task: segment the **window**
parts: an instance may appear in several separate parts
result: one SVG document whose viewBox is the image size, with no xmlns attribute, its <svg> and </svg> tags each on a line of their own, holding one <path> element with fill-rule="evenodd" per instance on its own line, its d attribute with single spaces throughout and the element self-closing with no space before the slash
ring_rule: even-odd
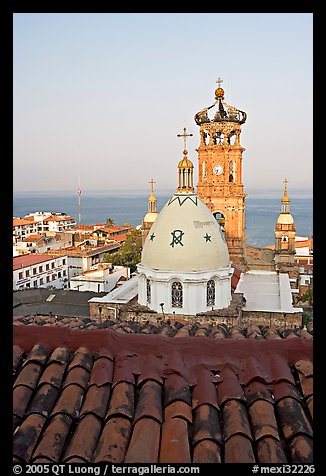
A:
<svg viewBox="0 0 326 476">
<path fill-rule="evenodd" d="M 46 282 L 49 283 L 50 282 L 50 278 L 48 275 L 46 278 Z"/>
<path fill-rule="evenodd" d="M 62 265 L 66 265 L 66 259 L 63 259 L 62 261 Z"/>
<path fill-rule="evenodd" d="M 39 273 L 43 272 L 43 266 L 39 266 Z"/>
<path fill-rule="evenodd" d="M 61 276 L 61 272 L 58 272 L 58 277 L 60 280 Z"/>
<path fill-rule="evenodd" d="M 18 274 L 19 279 L 23 279 L 23 272 L 19 272 L 19 276 Z"/>
<path fill-rule="evenodd" d="M 64 269 L 63 271 L 63 276 L 66 276 L 67 274 L 67 273 Z"/>
<path fill-rule="evenodd" d="M 33 287 L 37 287 L 37 280 L 36 280 L 34 281 L 33 282 Z"/>
<path fill-rule="evenodd" d="M 33 268 L 33 275 L 37 274 L 37 269 L 35 268 Z"/>
<path fill-rule="evenodd" d="M 146 281 L 146 287 L 147 299 L 147 303 L 151 303 L 151 286 L 150 281 L 148 278 Z"/>
<path fill-rule="evenodd" d="M 52 264 L 51 262 L 51 268 L 54 269 L 55 265 L 54 261 Z"/>
<path fill-rule="evenodd" d="M 49 264 L 46 264 L 46 269 L 48 272 L 49 268 Z"/>
<path fill-rule="evenodd" d="M 56 274 L 53 274 L 52 276 L 52 280 L 53 282 L 56 278 Z"/>
<path fill-rule="evenodd" d="M 40 283 L 39 281 L 40 286 L 44 284 L 44 279 L 42 278 L 40 278 Z"/>
<path fill-rule="evenodd" d="M 31 276 L 30 275 L 30 271 L 28 270 L 26 270 L 25 275 L 27 277 Z"/>
<path fill-rule="evenodd" d="M 179 282 L 173 282 L 172 285 L 172 307 L 176 307 L 181 308 L 183 307 L 183 291 L 182 284 Z"/>
<path fill-rule="evenodd" d="M 214 280 L 209 280 L 207 283 L 207 296 L 206 302 L 207 300 L 207 306 L 210 306 L 215 305 L 215 284 Z"/>
</svg>

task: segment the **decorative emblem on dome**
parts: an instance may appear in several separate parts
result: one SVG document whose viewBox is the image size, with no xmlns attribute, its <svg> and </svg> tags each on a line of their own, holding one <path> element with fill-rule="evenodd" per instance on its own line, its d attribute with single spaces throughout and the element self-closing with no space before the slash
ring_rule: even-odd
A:
<svg viewBox="0 0 326 476">
<path fill-rule="evenodd" d="M 182 239 L 184 232 L 181 230 L 173 230 L 175 231 L 171 232 L 172 236 L 172 241 L 170 244 L 170 246 L 174 247 L 174 245 L 181 244 L 179 245 L 183 246 Z"/>
<path fill-rule="evenodd" d="M 217 81 L 218 87 L 215 91 L 215 102 L 211 106 L 204 108 L 197 113 L 194 117 L 195 122 L 199 125 L 206 123 L 213 122 L 234 122 L 242 124 L 246 121 L 247 115 L 245 112 L 238 109 L 226 103 L 224 99 L 224 91 L 221 87 L 222 80 L 219 77 Z M 210 119 L 207 112 L 215 106 L 217 106 L 214 116 Z"/>
</svg>

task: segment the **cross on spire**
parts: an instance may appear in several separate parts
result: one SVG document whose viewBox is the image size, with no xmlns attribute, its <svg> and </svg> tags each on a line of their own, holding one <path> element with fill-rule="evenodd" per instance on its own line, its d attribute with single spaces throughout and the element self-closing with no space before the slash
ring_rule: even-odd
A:
<svg viewBox="0 0 326 476">
<path fill-rule="evenodd" d="M 219 88 L 221 87 L 221 83 L 224 81 L 220 78 L 217 78 L 219 79 L 215 82 L 217 83 Z"/>
<path fill-rule="evenodd" d="M 183 131 L 184 131 L 183 134 L 177 134 L 177 137 L 183 137 L 184 139 L 184 151 L 186 151 L 186 136 L 187 137 L 193 136 L 193 134 L 192 133 L 188 134 L 186 132 L 186 128 L 184 128 Z M 188 152 L 184 152 L 186 153 Z"/>
<path fill-rule="evenodd" d="M 287 188 L 287 185 L 288 181 L 286 177 L 283 181 L 284 185 L 284 190 L 288 189 Z"/>
<path fill-rule="evenodd" d="M 154 195 L 154 184 L 156 183 L 154 179 L 151 179 L 149 182 L 149 183 L 151 186 L 151 195 Z"/>
</svg>

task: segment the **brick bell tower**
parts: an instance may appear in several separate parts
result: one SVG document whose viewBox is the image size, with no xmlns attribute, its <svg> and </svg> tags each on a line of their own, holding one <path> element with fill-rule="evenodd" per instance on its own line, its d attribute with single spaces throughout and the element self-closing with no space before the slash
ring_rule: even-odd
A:
<svg viewBox="0 0 326 476">
<path fill-rule="evenodd" d="M 194 117 L 196 124 L 200 126 L 200 145 L 196 150 L 198 154 L 198 176 L 197 193 L 207 205 L 224 230 L 231 260 L 242 269 L 246 270 L 245 255 L 245 199 L 244 186 L 242 182 L 242 154 L 245 150 L 240 143 L 241 126 L 246 120 L 247 114 L 227 104 L 224 99 L 224 91 L 221 87 L 222 79 L 217 79 L 218 87 L 215 91 L 215 100 L 212 105 L 201 110 Z M 210 114 L 211 118 L 207 115 L 210 109 Z"/>
</svg>

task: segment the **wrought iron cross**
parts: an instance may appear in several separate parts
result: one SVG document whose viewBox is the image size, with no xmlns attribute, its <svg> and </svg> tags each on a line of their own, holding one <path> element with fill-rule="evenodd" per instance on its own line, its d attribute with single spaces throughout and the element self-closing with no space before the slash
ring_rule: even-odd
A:
<svg viewBox="0 0 326 476">
<path fill-rule="evenodd" d="M 219 79 L 215 82 L 217 83 L 219 88 L 221 87 L 221 83 L 224 81 L 222 79 L 218 78 Z"/>
<path fill-rule="evenodd" d="M 177 137 L 183 137 L 184 139 L 184 150 L 186 150 L 186 137 L 194 136 L 193 135 L 192 133 L 188 134 L 186 132 L 186 128 L 184 128 L 183 131 L 184 131 L 183 134 L 177 134 Z"/>
<path fill-rule="evenodd" d="M 155 179 L 151 179 L 149 182 L 149 183 L 151 186 L 151 193 L 153 196 L 154 192 L 154 184 L 157 183 L 153 180 Z"/>
<path fill-rule="evenodd" d="M 288 179 L 287 181 L 286 177 L 283 181 L 284 185 L 284 190 L 288 189 L 287 188 Z"/>
</svg>

